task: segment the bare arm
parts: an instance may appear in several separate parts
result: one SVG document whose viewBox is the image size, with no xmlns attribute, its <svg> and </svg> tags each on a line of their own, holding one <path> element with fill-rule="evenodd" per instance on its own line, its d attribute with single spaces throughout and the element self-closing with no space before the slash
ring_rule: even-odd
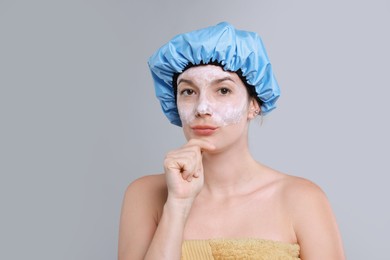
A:
<svg viewBox="0 0 390 260">
<path fill-rule="evenodd" d="M 345 260 L 341 238 L 335 218 L 327 198 L 320 188 L 314 184 L 308 181 L 300 181 L 299 185 L 292 193 L 290 204 L 293 205 L 293 224 L 299 245 L 301 246 L 300 256 L 302 260 L 326 260 L 330 259 L 335 260 Z"/>
<path fill-rule="evenodd" d="M 139 260 L 144 259 L 150 243 L 153 237 L 158 224 L 158 220 L 161 213 L 166 194 L 162 188 L 164 184 L 164 175 L 156 176 L 143 177 L 130 184 L 126 191 L 123 202 L 120 222 L 118 252 L 118 260 L 126 260 L 130 259 Z"/>
<path fill-rule="evenodd" d="M 144 260 L 165 259 L 181 259 L 181 249 L 183 237 L 184 228 L 186 223 L 187 217 L 191 208 L 192 202 L 168 201 L 164 206 L 164 211 L 161 219 L 153 238 L 148 251 Z"/>
<path fill-rule="evenodd" d="M 203 186 L 203 171 L 201 150 L 213 149 L 213 146 L 201 140 L 191 140 L 188 144 L 179 149 L 168 154 L 164 163 L 165 173 L 163 181 L 149 178 L 148 177 L 142 178 L 130 185 L 126 193 L 122 209 L 120 230 L 118 260 L 158 259 L 162 260 L 166 259 L 173 260 L 181 258 L 181 252 L 182 240 L 185 224 L 192 205 L 193 201 Z M 161 201 L 161 192 L 165 187 L 165 200 Z M 162 214 L 160 220 L 158 217 L 158 208 Z"/>
</svg>

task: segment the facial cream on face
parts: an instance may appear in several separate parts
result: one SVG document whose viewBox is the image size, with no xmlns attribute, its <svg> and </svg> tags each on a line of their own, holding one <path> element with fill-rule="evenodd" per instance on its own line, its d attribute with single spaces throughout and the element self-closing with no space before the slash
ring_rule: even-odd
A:
<svg viewBox="0 0 390 260">
<path fill-rule="evenodd" d="M 192 125 L 197 124 L 196 120 L 203 116 L 208 115 L 207 123 L 217 126 L 226 126 L 239 123 L 246 114 L 248 105 L 248 95 L 245 87 L 237 75 L 234 73 L 224 71 L 219 66 L 209 65 L 190 68 L 181 74 L 178 79 L 178 111 L 183 124 L 188 125 Z M 205 123 L 203 120 L 201 123 Z"/>
</svg>

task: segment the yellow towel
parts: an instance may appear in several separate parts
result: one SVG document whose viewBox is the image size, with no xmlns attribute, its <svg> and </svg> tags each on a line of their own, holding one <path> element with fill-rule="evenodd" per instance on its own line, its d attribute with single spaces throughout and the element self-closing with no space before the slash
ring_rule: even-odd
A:
<svg viewBox="0 0 390 260">
<path fill-rule="evenodd" d="M 182 247 L 182 260 L 234 260 L 236 259 L 245 260 L 299 260 L 299 252 L 300 248 L 298 244 L 292 244 L 269 240 L 259 239 L 212 239 L 208 240 L 184 240 Z"/>
</svg>

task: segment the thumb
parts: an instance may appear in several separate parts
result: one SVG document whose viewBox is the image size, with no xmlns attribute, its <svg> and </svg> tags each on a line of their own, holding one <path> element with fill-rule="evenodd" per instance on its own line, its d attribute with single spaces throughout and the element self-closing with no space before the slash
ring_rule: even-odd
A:
<svg viewBox="0 0 390 260">
<path fill-rule="evenodd" d="M 209 141 L 202 139 L 191 139 L 187 144 L 187 145 L 192 146 L 197 146 L 199 147 L 201 152 L 206 151 L 212 151 L 216 149 L 215 145 Z"/>
</svg>

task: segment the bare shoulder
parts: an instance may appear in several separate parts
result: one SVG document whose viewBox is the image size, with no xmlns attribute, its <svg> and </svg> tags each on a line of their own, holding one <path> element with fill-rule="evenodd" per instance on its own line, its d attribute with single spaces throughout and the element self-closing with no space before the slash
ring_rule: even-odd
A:
<svg viewBox="0 0 390 260">
<path fill-rule="evenodd" d="M 146 175 L 134 180 L 134 181 L 129 184 L 129 188 L 131 187 L 138 186 L 142 185 L 141 186 L 145 187 L 145 185 L 148 186 L 160 185 L 164 185 L 165 181 L 165 179 L 164 174 L 155 174 L 153 175 Z"/>
<path fill-rule="evenodd" d="M 304 203 L 311 203 L 315 202 L 318 203 L 322 203 L 327 202 L 327 198 L 325 193 L 318 185 L 311 181 L 307 179 L 299 177 L 289 175 L 285 175 L 282 179 L 281 186 L 281 190 L 283 194 L 283 198 L 285 199 L 287 204 L 292 204 L 292 206 L 297 206 L 297 202 Z"/>
<path fill-rule="evenodd" d="M 155 210 L 159 211 L 163 206 L 166 200 L 167 194 L 167 188 L 164 174 L 157 174 L 155 175 L 147 175 L 139 178 L 130 183 L 127 188 L 125 194 L 124 203 L 133 201 L 141 205 L 142 204 L 147 205 L 151 210 Z"/>
<path fill-rule="evenodd" d="M 135 193 L 145 195 L 147 196 L 162 192 L 167 192 L 165 178 L 164 174 L 156 174 L 154 175 L 147 175 L 139 178 L 135 180 L 131 183 L 128 186 L 126 190 L 126 195 L 129 194 L 133 194 Z"/>
<path fill-rule="evenodd" d="M 316 184 L 311 181 L 304 178 L 290 175 L 283 173 L 267 167 L 263 166 L 263 171 L 267 173 L 268 185 L 273 187 L 279 196 L 288 204 L 296 205 L 297 200 L 303 202 L 303 201 L 312 199 L 316 200 L 327 200 L 325 194 L 321 188 Z"/>
<path fill-rule="evenodd" d="M 324 210 L 331 212 L 330 204 L 325 193 L 318 185 L 311 181 L 307 179 L 290 175 L 279 173 L 279 177 L 277 182 L 279 194 L 284 206 L 285 206 L 290 217 L 293 223 L 298 223 L 302 220 L 306 219 L 312 214 L 319 212 L 323 213 Z"/>
<path fill-rule="evenodd" d="M 122 207 L 120 222 L 118 253 L 118 259 L 143 259 L 160 219 L 167 195 L 167 190 L 165 182 L 165 177 L 162 173 L 157 175 L 151 175 L 142 177 L 133 181 L 127 188 L 124 197 Z"/>
<path fill-rule="evenodd" d="M 283 204 L 289 217 L 298 242 L 301 248 L 301 255 L 302 259 L 344 259 L 343 247 L 335 217 L 330 204 L 324 191 L 316 184 L 306 179 L 298 177 L 282 174 L 279 181 L 280 193 Z"/>
</svg>

